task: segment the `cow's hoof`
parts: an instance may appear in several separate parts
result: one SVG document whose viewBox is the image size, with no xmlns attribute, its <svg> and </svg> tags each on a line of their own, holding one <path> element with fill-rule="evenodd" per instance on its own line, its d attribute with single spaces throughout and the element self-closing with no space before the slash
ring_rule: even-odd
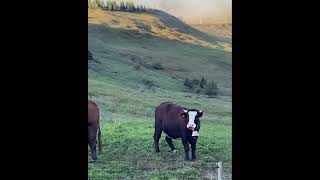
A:
<svg viewBox="0 0 320 180">
<path fill-rule="evenodd" d="M 177 153 L 179 151 L 177 150 L 173 150 L 172 153 Z"/>
<path fill-rule="evenodd" d="M 92 160 L 95 161 L 97 160 L 97 156 L 92 156 Z"/>
<path fill-rule="evenodd" d="M 158 153 L 161 151 L 159 150 L 154 151 L 157 153 Z"/>
</svg>

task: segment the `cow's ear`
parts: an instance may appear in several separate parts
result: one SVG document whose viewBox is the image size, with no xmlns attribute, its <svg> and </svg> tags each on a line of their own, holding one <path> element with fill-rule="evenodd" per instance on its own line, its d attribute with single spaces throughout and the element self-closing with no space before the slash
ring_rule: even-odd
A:
<svg viewBox="0 0 320 180">
<path fill-rule="evenodd" d="M 199 115 L 197 116 L 202 117 L 203 113 L 203 110 L 200 110 L 199 113 Z"/>
</svg>

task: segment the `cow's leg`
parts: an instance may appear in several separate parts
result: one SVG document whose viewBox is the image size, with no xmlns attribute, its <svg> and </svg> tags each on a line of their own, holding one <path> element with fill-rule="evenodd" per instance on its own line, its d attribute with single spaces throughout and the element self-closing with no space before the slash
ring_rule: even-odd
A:
<svg viewBox="0 0 320 180">
<path fill-rule="evenodd" d="M 159 141 L 161 137 L 162 129 L 156 126 L 155 128 L 154 139 L 155 151 L 156 153 L 160 152 L 159 145 Z"/>
<path fill-rule="evenodd" d="M 195 154 L 196 147 L 196 143 L 192 144 L 191 143 L 192 156 L 192 160 L 195 160 L 196 158 L 196 152 Z"/>
<path fill-rule="evenodd" d="M 93 126 L 92 126 L 88 128 L 88 137 L 89 145 L 91 153 L 91 157 L 94 161 L 95 160 L 97 159 L 96 150 L 96 146 L 97 142 L 96 137 L 97 128 Z"/>
<path fill-rule="evenodd" d="M 189 144 L 187 139 L 186 138 L 182 138 L 182 142 L 184 147 L 185 153 L 185 155 L 184 160 L 189 161 L 190 160 L 189 155 Z"/>
<path fill-rule="evenodd" d="M 172 140 L 173 139 L 167 136 L 166 137 L 165 139 L 167 143 L 171 149 L 171 151 L 176 152 L 176 150 L 173 144 Z"/>
<path fill-rule="evenodd" d="M 92 160 L 97 160 L 96 149 L 96 141 L 92 140 L 91 142 L 90 140 L 89 148 L 90 146 L 91 156 Z"/>
<path fill-rule="evenodd" d="M 195 160 L 196 159 L 196 155 L 195 150 L 196 152 L 196 147 L 197 137 L 192 137 L 192 139 L 190 143 L 191 144 L 192 156 L 192 160 Z"/>
</svg>

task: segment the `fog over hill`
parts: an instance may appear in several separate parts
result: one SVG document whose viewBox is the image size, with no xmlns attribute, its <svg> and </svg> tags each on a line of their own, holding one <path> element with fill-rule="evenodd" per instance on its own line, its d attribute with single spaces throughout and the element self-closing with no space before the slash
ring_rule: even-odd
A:
<svg viewBox="0 0 320 180">
<path fill-rule="evenodd" d="M 175 16 L 183 19 L 187 22 L 200 22 L 204 21 L 208 18 L 212 19 L 211 20 L 230 23 L 231 22 L 232 0 L 116 0 L 118 1 L 133 2 L 136 4 L 141 4 L 146 6 L 150 8 L 159 9 L 171 14 Z"/>
</svg>

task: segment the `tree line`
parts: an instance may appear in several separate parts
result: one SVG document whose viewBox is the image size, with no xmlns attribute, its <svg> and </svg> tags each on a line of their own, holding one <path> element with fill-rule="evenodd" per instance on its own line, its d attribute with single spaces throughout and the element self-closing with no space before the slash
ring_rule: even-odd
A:
<svg viewBox="0 0 320 180">
<path fill-rule="evenodd" d="M 118 2 L 110 0 L 106 1 L 102 0 L 88 0 L 88 8 L 94 9 L 95 8 L 99 8 L 108 11 L 117 11 L 136 12 L 147 12 L 148 10 L 149 9 L 145 7 L 147 6 L 140 5 L 136 5 L 132 2 L 123 2 L 125 1 Z"/>
</svg>

